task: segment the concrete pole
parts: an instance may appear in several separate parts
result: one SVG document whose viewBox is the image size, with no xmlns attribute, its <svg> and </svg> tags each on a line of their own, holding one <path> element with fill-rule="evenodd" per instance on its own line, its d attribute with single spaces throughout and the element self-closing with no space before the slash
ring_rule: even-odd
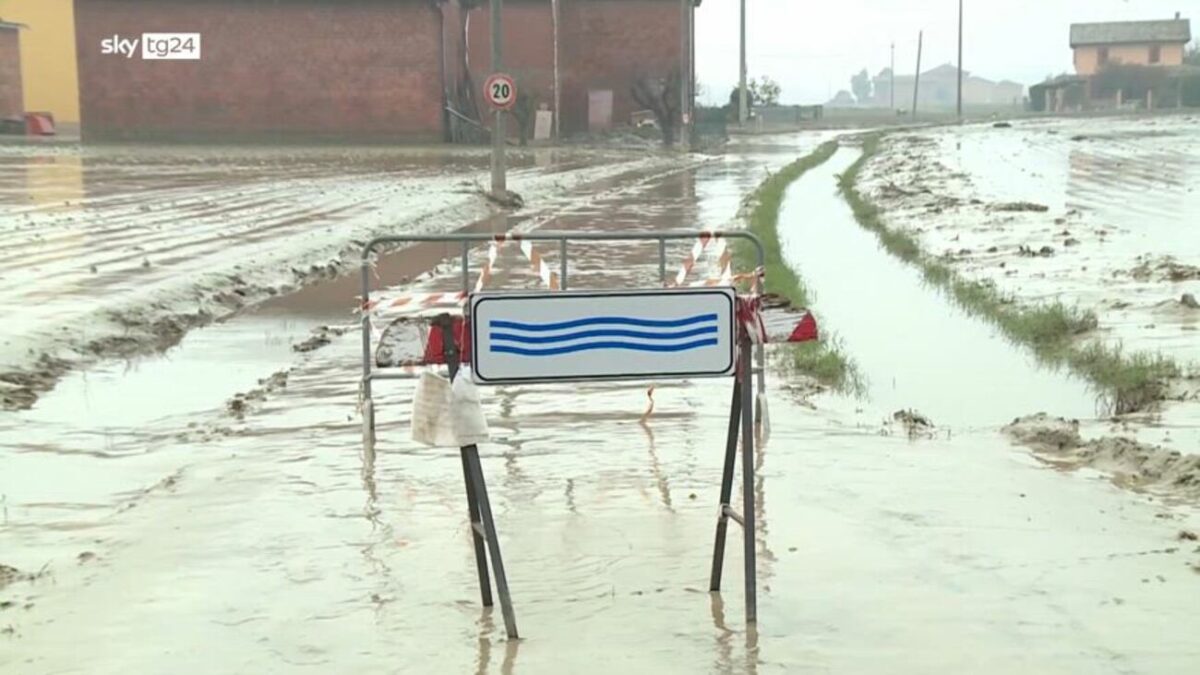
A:
<svg viewBox="0 0 1200 675">
<path fill-rule="evenodd" d="M 499 199 L 507 198 L 505 145 L 506 137 L 506 122 L 504 110 L 495 110 L 492 137 L 491 176 L 491 185 L 492 195 Z M 491 72 L 496 73 L 503 72 L 502 55 L 502 0 L 491 0 L 490 13 L 491 43 Z"/>
<path fill-rule="evenodd" d="M 890 86 L 890 106 L 893 117 L 895 113 L 895 43 L 892 41 L 891 48 L 891 56 L 890 75 L 891 79 Z"/>
<path fill-rule="evenodd" d="M 560 15 L 559 10 L 559 0 L 552 0 L 553 48 L 553 95 L 554 99 L 553 106 L 553 135 L 556 141 L 560 138 L 561 131 L 560 127 L 561 105 L 561 84 L 559 64 L 560 53 L 559 32 Z"/>
<path fill-rule="evenodd" d="M 695 126 L 695 114 L 696 86 L 697 80 L 696 76 L 695 39 L 695 2 L 689 4 L 689 21 L 688 26 L 689 54 L 688 58 L 689 64 L 689 98 L 688 109 L 690 114 L 689 137 L 689 142 L 691 138 L 691 129 Z"/>
<path fill-rule="evenodd" d="M 921 60 L 923 40 L 923 31 L 919 31 L 917 58 L 915 75 L 914 80 L 914 87 L 912 113 L 912 121 L 916 120 L 919 96 L 919 87 Z"/>
<path fill-rule="evenodd" d="M 739 84 L 739 124 L 744 126 L 748 118 L 747 72 L 746 53 L 746 0 L 740 0 L 740 61 Z"/>
<path fill-rule="evenodd" d="M 681 148 L 688 149 L 689 138 L 685 121 L 688 111 L 690 70 L 689 57 L 690 53 L 689 38 L 689 6 L 692 0 L 681 0 L 680 31 L 681 37 L 679 67 L 679 89 L 680 101 L 679 108 L 680 112 L 679 129 Z"/>
<path fill-rule="evenodd" d="M 957 118 L 959 123 L 962 123 L 963 113 L 963 0 L 959 0 L 958 47 L 957 97 Z"/>
</svg>

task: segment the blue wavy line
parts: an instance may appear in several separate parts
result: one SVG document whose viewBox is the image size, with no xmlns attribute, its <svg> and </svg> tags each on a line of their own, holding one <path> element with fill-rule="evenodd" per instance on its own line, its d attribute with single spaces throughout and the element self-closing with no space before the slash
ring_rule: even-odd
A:
<svg viewBox="0 0 1200 675">
<path fill-rule="evenodd" d="M 657 328 L 668 328 L 681 327 L 704 322 L 715 322 L 718 318 L 717 313 L 699 315 L 675 320 L 661 320 L 643 319 L 631 317 L 609 316 L 592 317 L 556 323 L 542 324 L 527 323 L 499 320 L 489 320 L 489 328 L 503 328 L 536 332 L 542 332 L 602 324 L 610 324 Z"/>
<path fill-rule="evenodd" d="M 719 330 L 717 326 L 706 326 L 684 331 L 659 333 L 617 329 L 600 329 L 553 335 L 524 335 L 512 333 L 493 332 L 489 334 L 490 341 L 495 342 L 500 341 L 513 342 L 525 344 L 542 344 L 567 342 L 580 339 L 600 337 L 617 337 L 634 338 L 650 340 L 671 340 L 695 337 L 701 335 L 717 334 Z"/>
<path fill-rule="evenodd" d="M 506 353 L 532 357 L 551 356 L 598 349 L 612 349 L 651 352 L 677 352 L 686 351 L 703 347 L 718 345 L 718 339 L 705 339 L 685 343 L 665 345 L 629 343 L 617 341 L 593 342 L 543 349 L 531 349 L 501 345 L 491 345 L 490 350 L 495 353 Z"/>
</svg>

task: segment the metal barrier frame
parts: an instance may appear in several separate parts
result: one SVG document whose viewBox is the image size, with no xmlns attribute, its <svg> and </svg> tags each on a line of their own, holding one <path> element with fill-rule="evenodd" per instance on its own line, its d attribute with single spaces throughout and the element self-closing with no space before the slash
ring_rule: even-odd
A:
<svg viewBox="0 0 1200 675">
<path fill-rule="evenodd" d="M 765 351 L 761 342 L 755 345 L 756 368 L 751 359 L 751 343 L 744 329 L 739 335 L 738 369 L 734 379 L 710 581 L 710 592 L 720 592 L 728 520 L 733 520 L 743 527 L 745 574 L 745 612 L 747 625 L 757 622 L 754 478 L 754 424 L 761 411 L 754 413 L 755 383 L 759 392 L 765 391 Z M 508 637 L 516 640 L 519 636 L 477 446 L 471 445 L 460 448 L 482 603 L 486 607 L 493 606 L 487 559 L 491 561 Z M 589 232 L 538 232 L 506 236 L 508 240 L 546 241 L 557 242 L 560 256 L 560 290 L 568 289 L 570 241 L 593 242 L 658 241 L 660 282 L 667 283 L 666 242 L 696 239 L 704 236 L 746 240 L 755 248 L 758 270 L 764 269 L 765 251 L 758 237 L 745 231 L 669 231 Z M 462 284 L 463 294 L 471 293 L 469 254 L 473 246 L 493 241 L 501 235 L 485 233 L 454 233 L 437 235 L 404 235 L 376 237 L 365 244 L 361 258 L 362 308 L 369 306 L 371 287 L 371 257 L 380 247 L 424 243 L 457 243 L 461 246 Z M 372 385 L 375 380 L 408 379 L 406 374 L 394 374 L 373 368 L 370 312 L 362 311 L 362 372 L 361 387 L 365 447 L 374 452 L 375 426 Z M 443 333 L 444 354 L 451 380 L 458 375 L 461 358 L 451 332 L 449 314 L 443 314 L 432 321 Z M 739 430 L 742 437 L 743 510 L 740 514 L 731 504 Z"/>
</svg>

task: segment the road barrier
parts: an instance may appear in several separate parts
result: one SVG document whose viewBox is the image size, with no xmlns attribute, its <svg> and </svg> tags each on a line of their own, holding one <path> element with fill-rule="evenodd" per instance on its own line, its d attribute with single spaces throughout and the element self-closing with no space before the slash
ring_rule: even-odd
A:
<svg viewBox="0 0 1200 675">
<path fill-rule="evenodd" d="M 811 313 L 764 292 L 762 243 L 749 232 L 665 231 L 661 232 L 582 233 L 543 232 L 521 235 L 462 234 L 380 237 L 365 245 L 362 256 L 362 373 L 361 386 L 364 444 L 372 454 L 376 440 L 373 384 L 382 380 L 411 378 L 430 366 L 446 365 L 450 382 L 423 381 L 414 404 L 422 441 L 459 446 L 483 606 L 493 606 L 489 557 L 508 637 L 518 638 L 516 619 L 477 446 L 478 439 L 486 437 L 486 426 L 474 387 L 519 383 L 685 379 L 701 377 L 731 377 L 733 382 L 709 590 L 720 591 L 728 522 L 732 520 L 743 527 L 746 621 L 757 621 L 754 475 L 755 403 L 765 439 L 765 343 L 817 340 L 817 325 Z M 409 294 L 371 299 L 371 258 L 381 247 L 430 242 L 460 245 L 463 289 L 459 292 Z M 660 288 L 568 290 L 571 242 L 655 242 L 658 246 Z M 485 290 L 502 245 L 515 242 L 547 289 L 538 291 Z M 729 243 L 736 238 L 748 242 L 757 253 L 758 268 L 750 273 L 733 274 Z M 718 259 L 719 277 L 684 285 L 689 273 L 710 246 Z M 668 279 L 666 248 L 671 241 L 693 241 L 693 247 L 674 277 Z M 739 512 L 731 502 L 739 435 L 742 449 L 743 505 Z M 476 284 L 470 284 L 470 249 L 486 242 L 489 251 Z M 559 270 L 533 247 L 538 241 L 558 243 Z M 438 428 L 436 407 L 457 406 L 446 425 Z M 749 281 L 750 293 L 738 294 L 736 282 Z M 459 378 L 462 365 L 470 364 L 470 381 Z"/>
</svg>

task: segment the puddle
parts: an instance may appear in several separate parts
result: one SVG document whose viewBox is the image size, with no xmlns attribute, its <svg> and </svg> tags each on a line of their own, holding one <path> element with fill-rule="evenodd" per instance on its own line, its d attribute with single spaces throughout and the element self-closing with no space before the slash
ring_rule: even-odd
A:
<svg viewBox="0 0 1200 675">
<path fill-rule="evenodd" d="M 883 250 L 874 234 L 860 227 L 837 192 L 836 179 L 856 158 L 856 153 L 843 148 L 825 164 L 811 171 L 788 190 L 781 212 L 779 230 L 785 259 L 797 269 L 811 290 L 820 321 L 835 331 L 864 374 L 873 418 L 888 417 L 896 410 L 914 408 L 942 428 L 997 427 L 1029 412 L 1052 411 L 1054 415 L 1086 419 L 1098 415 L 1097 400 L 1085 382 L 1062 371 L 1055 372 L 1039 367 L 1032 355 L 1006 341 L 994 327 L 970 317 L 922 280 L 920 273 Z"/>
</svg>

